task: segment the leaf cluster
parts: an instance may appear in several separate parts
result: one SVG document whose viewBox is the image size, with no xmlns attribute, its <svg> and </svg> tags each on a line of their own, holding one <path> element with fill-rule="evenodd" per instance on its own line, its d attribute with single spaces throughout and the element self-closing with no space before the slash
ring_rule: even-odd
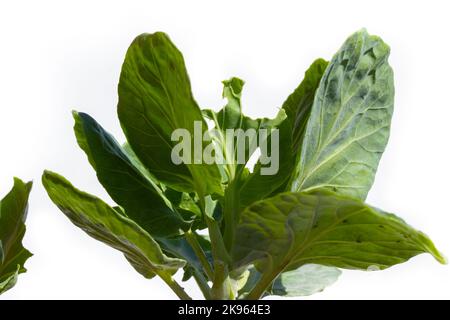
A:
<svg viewBox="0 0 450 320">
<path fill-rule="evenodd" d="M 147 278 L 160 276 L 182 300 L 190 297 L 173 277 L 177 270 L 183 269 L 183 280 L 195 278 L 206 299 L 258 299 L 267 295 L 295 296 L 314 294 L 336 281 L 341 269 L 375 270 L 387 268 L 422 253 L 429 253 L 442 263 L 444 259 L 427 236 L 411 227 L 397 217 L 366 204 L 365 200 L 374 180 L 379 161 L 388 141 L 394 102 L 393 72 L 388 62 L 389 48 L 380 38 L 361 30 L 350 36 L 329 62 L 319 58 L 311 64 L 300 84 L 287 99 L 274 119 L 263 118 L 253 119 L 243 114 L 241 103 L 244 81 L 236 77 L 223 82 L 223 93 L 226 103 L 219 112 L 200 108 L 193 96 L 183 56 L 166 34 L 160 32 L 138 36 L 129 47 L 123 64 L 118 87 L 118 117 L 127 141 L 122 145 L 88 114 L 73 111 L 75 133 L 78 144 L 85 153 L 99 180 L 115 203 L 111 205 L 96 197 L 78 189 L 60 175 L 46 170 L 43 176 L 43 183 L 51 199 L 73 223 L 94 238 L 122 252 L 134 269 Z M 261 158 L 252 169 L 237 160 L 235 153 L 226 146 L 225 134 L 227 129 L 279 129 L 279 171 L 274 175 L 263 175 Z M 226 161 L 222 164 L 194 163 L 175 164 L 170 158 L 176 142 L 170 138 L 174 130 L 184 128 L 194 136 L 195 122 L 202 122 L 202 135 L 209 131 L 206 120 L 212 121 L 217 132 L 212 141 Z M 245 163 L 255 150 L 247 148 Z"/>
</svg>

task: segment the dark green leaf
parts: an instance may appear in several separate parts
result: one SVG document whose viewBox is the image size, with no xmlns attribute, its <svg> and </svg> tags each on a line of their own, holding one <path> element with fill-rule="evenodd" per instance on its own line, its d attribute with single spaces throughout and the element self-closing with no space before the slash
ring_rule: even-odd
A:
<svg viewBox="0 0 450 320">
<path fill-rule="evenodd" d="M 173 239 L 168 239 L 158 238 L 156 239 L 165 253 L 169 256 L 179 258 L 185 260 L 188 264 L 186 269 L 185 267 L 185 277 L 190 278 L 191 275 L 189 270 L 193 268 L 198 272 L 203 274 L 203 269 L 200 261 L 197 257 L 195 253 L 192 248 L 184 237 Z M 197 241 L 202 248 L 206 255 L 209 260 L 212 260 L 211 253 L 211 245 L 209 241 L 200 236 L 195 234 Z"/>
<path fill-rule="evenodd" d="M 180 192 L 170 188 L 165 188 L 164 195 L 179 212 L 184 216 L 186 220 L 192 220 L 197 218 L 199 220 L 203 220 L 201 210 L 198 204 L 198 198 L 194 192 L 190 194 L 185 192 Z"/>
<path fill-rule="evenodd" d="M 233 254 L 237 267 L 254 263 L 259 271 L 275 277 L 279 272 L 293 270 L 303 265 L 311 263 L 351 269 L 383 269 L 405 261 L 414 256 L 423 253 L 431 253 L 439 262 L 444 263 L 444 259 L 427 236 L 409 226 L 399 218 L 368 206 L 359 200 L 323 190 L 310 193 L 283 193 L 274 197 L 253 204 L 242 213 Z"/>
<path fill-rule="evenodd" d="M 352 35 L 335 55 L 325 71 L 317 90 L 301 148 L 301 154 L 292 188 L 293 191 L 307 191 L 319 188 L 326 188 L 339 193 L 365 199 L 372 184 L 379 161 L 388 140 L 393 107 L 394 91 L 392 70 L 388 63 L 389 47 L 378 37 L 369 35 L 363 30 Z"/>
<path fill-rule="evenodd" d="M 121 124 L 129 143 L 143 164 L 163 183 L 175 189 L 188 192 L 195 191 L 201 195 L 212 194 L 222 194 L 221 177 L 216 164 L 197 164 L 193 161 L 192 164 L 174 164 L 171 158 L 172 149 L 179 142 L 170 140 L 174 130 L 182 128 L 187 130 L 191 135 L 191 146 L 194 147 L 194 122 L 198 120 L 202 125 L 201 136 L 207 130 L 207 126 L 203 119 L 201 112 L 192 95 L 190 84 L 182 55 L 165 34 L 159 32 L 154 34 L 144 34 L 137 37 L 133 42 L 127 52 L 120 77 L 118 113 Z M 192 152 L 193 160 L 200 160 L 199 155 Z M 202 146 L 207 144 L 203 141 Z"/>
<path fill-rule="evenodd" d="M 163 199 L 164 195 L 155 182 L 151 180 L 149 175 L 145 173 L 145 169 L 135 165 L 136 161 L 131 158 L 110 134 L 103 129 L 93 118 L 86 114 L 74 112 L 75 126 L 75 131 L 78 143 L 88 156 L 89 161 L 97 173 L 98 179 L 108 192 L 112 199 L 124 209 L 127 216 L 138 224 L 153 236 L 165 237 L 178 235 L 189 228 L 189 224 L 182 219 L 179 213 L 172 208 L 169 202 Z"/>
<path fill-rule="evenodd" d="M 314 101 L 315 93 L 322 77 L 328 64 L 328 62 L 320 58 L 313 62 L 305 73 L 303 81 L 299 85 L 283 104 L 282 108 L 284 109 L 292 126 L 292 152 L 296 154 L 301 145 L 308 120 L 310 116 L 312 106 Z"/>
<path fill-rule="evenodd" d="M 155 176 L 151 174 L 145 166 L 144 166 L 135 153 L 132 149 L 128 142 L 125 142 L 122 146 L 123 151 L 125 152 L 129 159 L 132 163 L 140 172 L 143 175 L 154 185 L 156 190 L 160 191 L 162 186 L 162 184 L 157 180 Z"/>
<path fill-rule="evenodd" d="M 32 185 L 31 182 L 25 183 L 15 177 L 13 189 L 0 201 L 0 295 L 14 286 L 17 280 L 18 274 L 26 272 L 24 265 L 28 258 L 33 255 L 23 247 L 22 242 L 26 229 L 25 224 L 28 208 L 28 200 Z"/>
<path fill-rule="evenodd" d="M 252 173 L 240 183 L 239 187 L 236 192 L 236 194 L 239 198 L 240 211 L 255 201 L 260 200 L 272 195 L 286 184 L 293 171 L 295 159 L 295 154 L 292 150 L 292 128 L 289 120 L 285 119 L 282 123 L 278 125 L 278 142 L 275 138 L 273 145 L 271 138 L 269 136 L 267 143 L 267 149 L 278 153 L 278 170 L 276 174 L 261 174 L 261 169 L 263 166 L 260 161 L 257 162 Z"/>
<path fill-rule="evenodd" d="M 18 265 L 15 271 L 7 272 L 9 273 L 5 275 L 0 278 L 0 295 L 12 288 L 16 285 L 20 271 L 21 267 Z"/>
<path fill-rule="evenodd" d="M 146 231 L 133 221 L 116 211 L 98 198 L 79 190 L 74 187 L 64 178 L 58 174 L 46 171 L 41 180 L 51 199 L 72 222 L 92 237 L 122 252 L 135 269 L 146 278 L 151 278 L 157 275 L 166 278 L 185 265 L 185 261 L 174 258 L 170 258 L 163 254 L 159 245 Z"/>
</svg>

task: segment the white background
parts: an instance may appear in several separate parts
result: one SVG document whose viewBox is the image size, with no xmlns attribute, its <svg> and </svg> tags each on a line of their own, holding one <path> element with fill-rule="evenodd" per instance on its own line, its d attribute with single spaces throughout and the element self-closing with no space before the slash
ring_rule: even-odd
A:
<svg viewBox="0 0 450 320">
<path fill-rule="evenodd" d="M 371 204 L 400 215 L 412 225 L 428 233 L 442 252 L 450 256 L 449 167 L 450 108 L 449 101 L 450 13 L 448 1 L 271 1 L 80 1 L 14 1 L 0 3 L 0 191 L 2 196 L 11 188 L 13 175 L 34 181 L 25 244 L 35 255 L 27 263 L 28 273 L 21 275 L 16 287 L 3 295 L 1 299 L 57 298 L 170 299 L 176 298 L 159 279 L 145 280 L 131 268 L 120 253 L 90 238 L 70 223 L 49 200 L 40 183 L 40 176 L 45 167 L 61 173 L 80 188 L 110 200 L 98 182 L 83 153 L 76 144 L 72 130 L 71 109 L 88 112 L 119 139 L 123 138 L 116 115 L 116 88 L 122 61 L 127 48 L 134 37 L 143 32 L 166 31 L 184 54 L 196 99 L 202 107 L 222 107 L 220 80 L 236 75 L 246 80 L 244 95 L 244 111 L 251 116 L 273 116 L 287 96 L 300 82 L 307 67 L 317 56 L 329 59 L 351 33 L 363 27 L 380 36 L 392 47 L 390 61 L 395 73 L 396 101 L 390 142 L 380 165 L 376 181 L 368 200 Z M 321 293 L 304 299 L 348 299 L 450 298 L 450 266 L 441 266 L 428 255 L 421 255 L 383 272 L 345 271 L 337 283 Z M 189 282 L 186 287 L 197 299 L 200 295 Z"/>
</svg>

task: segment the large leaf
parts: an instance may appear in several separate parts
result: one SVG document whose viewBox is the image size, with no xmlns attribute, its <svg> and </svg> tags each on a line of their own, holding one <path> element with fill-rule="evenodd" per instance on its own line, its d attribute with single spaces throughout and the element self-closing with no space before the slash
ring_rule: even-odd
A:
<svg viewBox="0 0 450 320">
<path fill-rule="evenodd" d="M 86 114 L 74 112 L 75 126 L 75 131 L 78 143 L 87 155 L 90 162 L 96 171 L 99 180 L 108 192 L 112 199 L 124 209 L 127 216 L 138 224 L 153 236 L 164 237 L 178 235 L 189 228 L 189 224 L 183 220 L 178 212 L 171 208 L 169 203 L 163 199 L 164 195 L 157 185 L 150 178 L 136 163 L 111 135 L 102 128 L 93 118 Z"/>
<path fill-rule="evenodd" d="M 301 158 L 298 165 L 292 187 L 292 191 L 307 191 L 319 188 L 327 188 L 336 192 L 365 199 L 372 184 L 379 161 L 388 140 L 394 97 L 393 74 L 388 62 L 389 48 L 379 37 L 369 35 L 363 30 L 352 35 L 335 55 L 325 71 L 316 93 L 301 148 Z"/>
<path fill-rule="evenodd" d="M 42 178 L 43 184 L 51 199 L 72 222 L 92 237 L 122 252 L 135 269 L 145 277 L 150 278 L 156 275 L 166 278 L 185 265 L 185 261 L 175 258 L 170 258 L 163 254 L 159 245 L 146 231 L 133 221 L 115 210 L 98 198 L 79 190 L 74 187 L 64 178 L 58 174 L 46 171 Z"/>
<path fill-rule="evenodd" d="M 257 269 L 269 277 L 275 277 L 279 272 L 293 270 L 303 265 L 311 263 L 350 269 L 383 269 L 405 261 L 418 254 L 429 253 L 443 264 L 444 259 L 427 236 L 409 226 L 399 218 L 368 206 L 359 200 L 324 190 L 307 193 L 284 193 L 256 203 L 247 208 L 242 214 L 236 237 L 233 255 L 236 267 L 254 263 Z"/>
<path fill-rule="evenodd" d="M 25 183 L 15 177 L 13 189 L 0 201 L 0 295 L 14 286 L 17 280 L 18 274 L 26 272 L 24 265 L 28 258 L 33 255 L 23 247 L 22 242 L 26 228 L 25 223 L 28 207 L 28 200 L 32 185 L 31 182 Z"/>
<path fill-rule="evenodd" d="M 221 176 L 215 164 L 197 164 L 192 161 L 192 164 L 175 164 L 171 158 L 172 149 L 179 142 L 170 140 L 175 129 L 186 129 L 191 135 L 191 145 L 194 150 L 194 134 L 195 121 L 202 124 L 202 130 L 196 133 L 203 149 L 206 143 L 202 142 L 203 134 L 208 129 L 200 110 L 192 95 L 190 84 L 182 55 L 165 34 L 159 32 L 152 34 L 144 34 L 137 37 L 128 49 L 122 68 L 118 90 L 119 94 L 118 113 L 121 124 L 129 143 L 141 161 L 159 180 L 175 189 L 188 192 L 195 191 L 201 195 L 222 193 Z M 192 160 L 198 161 L 201 156 L 192 150 Z"/>
</svg>

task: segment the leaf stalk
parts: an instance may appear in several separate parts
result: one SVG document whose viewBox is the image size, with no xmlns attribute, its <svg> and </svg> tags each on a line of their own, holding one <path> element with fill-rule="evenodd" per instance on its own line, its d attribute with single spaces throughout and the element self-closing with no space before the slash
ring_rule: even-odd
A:
<svg viewBox="0 0 450 320">
<path fill-rule="evenodd" d="M 189 230 L 185 235 L 188 242 L 194 251 L 200 262 L 209 280 L 212 281 L 214 277 L 214 273 L 208 260 L 205 253 L 201 247 L 197 239 L 196 240 L 196 235 L 193 231 Z"/>
</svg>

